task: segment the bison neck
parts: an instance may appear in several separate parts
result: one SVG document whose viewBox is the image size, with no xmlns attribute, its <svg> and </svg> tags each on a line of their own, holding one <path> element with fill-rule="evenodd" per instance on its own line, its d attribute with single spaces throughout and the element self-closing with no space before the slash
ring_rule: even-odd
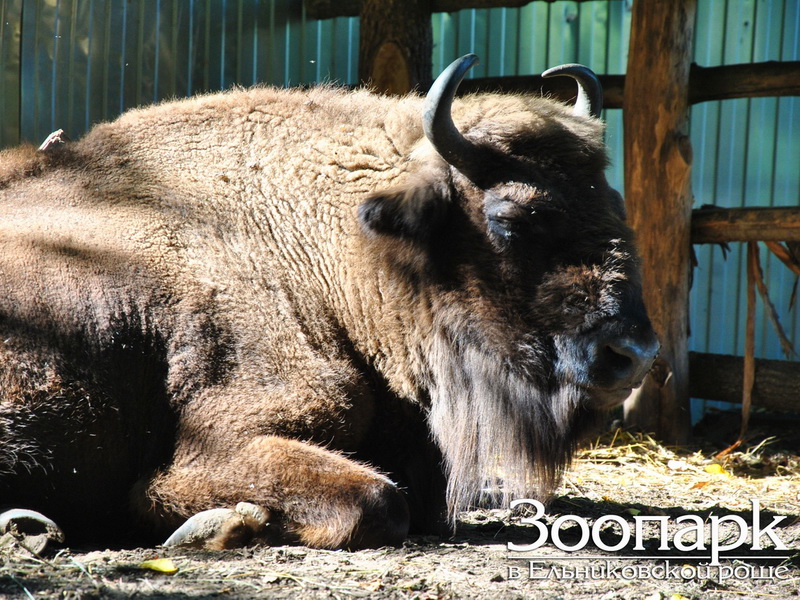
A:
<svg viewBox="0 0 800 600">
<path fill-rule="evenodd" d="M 429 428 L 444 457 L 447 479 L 447 502 L 450 519 L 477 502 L 505 503 L 510 499 L 528 497 L 546 499 L 558 483 L 563 469 L 570 460 L 577 440 L 596 420 L 597 414 L 585 408 L 582 390 L 573 385 L 544 382 L 532 374 L 544 370 L 534 367 L 537 351 L 533 346 L 516 348 L 514 356 L 497 350 L 493 344 L 459 332 L 457 316 L 448 320 L 439 300 L 388 276 L 390 269 L 378 269 L 371 283 L 360 282 L 358 294 L 372 294 L 379 309 L 353 316 L 351 326 L 359 349 L 386 380 L 394 394 L 425 406 Z"/>
</svg>

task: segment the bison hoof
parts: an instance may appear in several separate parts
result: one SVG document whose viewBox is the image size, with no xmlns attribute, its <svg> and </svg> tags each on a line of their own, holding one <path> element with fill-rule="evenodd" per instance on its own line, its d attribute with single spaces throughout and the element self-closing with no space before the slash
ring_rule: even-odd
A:
<svg viewBox="0 0 800 600">
<path fill-rule="evenodd" d="M 235 509 L 220 508 L 203 511 L 191 517 L 164 542 L 164 546 L 181 546 L 217 550 L 241 547 L 264 539 L 271 515 L 268 510 L 250 503 L 240 502 Z"/>
<path fill-rule="evenodd" d="M 60 543 L 64 541 L 64 535 L 60 528 L 51 520 L 36 511 L 24 509 L 10 509 L 0 514 L 0 546 L 3 542 L 10 541 L 16 543 L 36 555 L 40 555 L 44 553 L 50 543 Z"/>
</svg>

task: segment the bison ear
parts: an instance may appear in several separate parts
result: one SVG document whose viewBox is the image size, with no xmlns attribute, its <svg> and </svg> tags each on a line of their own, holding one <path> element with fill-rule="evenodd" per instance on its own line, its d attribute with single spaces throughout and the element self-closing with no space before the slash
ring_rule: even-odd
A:
<svg viewBox="0 0 800 600">
<path fill-rule="evenodd" d="M 358 215 L 363 228 L 370 232 L 410 239 L 423 240 L 428 238 L 444 220 L 449 204 L 449 191 L 445 184 L 436 182 L 425 182 L 413 185 L 393 188 L 373 193 L 359 206 Z"/>
</svg>

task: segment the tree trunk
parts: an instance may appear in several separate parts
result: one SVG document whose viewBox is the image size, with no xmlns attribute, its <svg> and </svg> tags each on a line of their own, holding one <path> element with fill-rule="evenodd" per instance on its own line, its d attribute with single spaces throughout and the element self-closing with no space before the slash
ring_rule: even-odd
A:
<svg viewBox="0 0 800 600">
<path fill-rule="evenodd" d="M 668 443 L 680 443 L 688 439 L 690 424 L 688 405 L 688 302 L 690 267 L 690 231 L 692 200 L 690 180 L 692 153 L 687 131 L 689 104 L 688 90 L 696 0 L 639 0 L 633 4 L 630 46 L 624 94 L 625 193 L 630 223 L 637 234 L 642 258 L 645 303 L 663 347 L 655 368 L 642 387 L 625 402 L 625 417 L 627 424 L 652 432 Z"/>
<path fill-rule="evenodd" d="M 430 0 L 362 0 L 360 16 L 359 80 L 377 91 L 390 94 L 404 94 L 416 88 L 425 91 L 431 85 L 432 54 L 432 34 Z"/>
</svg>

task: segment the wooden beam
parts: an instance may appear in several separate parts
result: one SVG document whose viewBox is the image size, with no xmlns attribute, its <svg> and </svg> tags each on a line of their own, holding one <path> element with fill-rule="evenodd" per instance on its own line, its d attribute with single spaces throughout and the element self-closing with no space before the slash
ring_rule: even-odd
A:
<svg viewBox="0 0 800 600">
<path fill-rule="evenodd" d="M 691 64 L 689 79 L 689 104 L 695 104 L 710 101 L 738 98 L 755 97 L 800 96 L 800 61 L 769 62 L 705 67 Z M 509 76 L 465 80 L 460 87 L 460 93 L 480 91 L 495 91 L 533 93 L 543 90 L 567 101 L 574 99 L 574 93 L 569 95 L 567 83 L 550 83 L 561 79 L 549 80 L 543 85 L 540 76 Z M 307 17 L 315 19 L 324 19 L 341 16 L 358 16 L 363 0 L 304 0 Z M 521 7 L 533 0 L 430 0 L 429 5 L 431 12 L 451 12 L 463 9 L 507 7 Z M 625 75 L 600 75 L 605 94 L 604 107 L 609 108 L 623 108 Z"/>
<path fill-rule="evenodd" d="M 790 61 L 782 62 L 771 61 L 759 63 L 705 67 L 693 65 L 691 70 L 689 100 L 692 105 L 707 101 L 751 97 L 794 96 L 800 96 L 800 61 Z"/>
<path fill-rule="evenodd" d="M 627 424 L 649 431 L 668 443 L 681 443 L 687 441 L 690 428 L 688 381 L 688 300 L 690 273 L 690 232 L 692 197 L 690 181 L 692 154 L 688 133 L 689 97 L 688 90 L 696 0 L 674 0 L 669 2 L 641 1 L 633 3 L 630 42 L 624 100 L 625 197 L 630 222 L 637 235 L 642 258 L 644 299 L 648 312 L 661 341 L 662 349 L 655 370 L 625 403 L 625 417 Z"/>
<path fill-rule="evenodd" d="M 359 15 L 361 0 L 304 0 L 307 17 L 314 19 L 325 19 L 337 17 L 353 17 Z M 453 12 L 465 9 L 492 8 L 506 7 L 508 8 L 521 7 L 528 4 L 533 0 L 431 0 L 430 4 L 432 12 Z M 557 0 L 544 0 L 548 2 L 554 2 Z"/>
<path fill-rule="evenodd" d="M 743 358 L 735 356 L 689 352 L 690 381 L 689 392 L 692 397 L 741 404 L 742 400 L 742 388 Z M 796 362 L 776 360 L 756 359 L 755 376 L 752 399 L 753 406 L 779 411 L 795 412 L 800 411 L 800 363 Z"/>
<path fill-rule="evenodd" d="M 689 103 L 695 104 L 709 101 L 751 97 L 800 96 L 800 61 L 778 62 L 768 62 L 705 68 L 695 64 L 691 65 L 689 83 Z M 574 84 L 560 78 L 544 79 L 537 75 L 493 77 L 466 79 L 459 88 L 459 94 L 483 91 L 497 91 L 513 93 L 547 93 L 566 102 L 575 100 Z M 623 109 L 625 75 L 598 75 L 604 90 L 604 107 L 610 109 Z"/>
<path fill-rule="evenodd" d="M 735 208 L 731 209 L 715 208 L 703 208 L 692 211 L 691 235 L 692 243 L 713 243 L 759 241 L 800 241 L 800 207 L 769 208 L 759 207 L 757 208 Z"/>
<path fill-rule="evenodd" d="M 458 91 L 459 95 L 477 92 L 529 93 L 549 95 L 565 102 L 574 102 L 576 95 L 576 84 L 568 78 L 557 77 L 545 79 L 538 75 L 529 76 L 515 76 L 493 77 L 466 79 L 461 84 Z M 622 108 L 625 75 L 598 75 L 604 91 L 604 108 Z"/>
</svg>

